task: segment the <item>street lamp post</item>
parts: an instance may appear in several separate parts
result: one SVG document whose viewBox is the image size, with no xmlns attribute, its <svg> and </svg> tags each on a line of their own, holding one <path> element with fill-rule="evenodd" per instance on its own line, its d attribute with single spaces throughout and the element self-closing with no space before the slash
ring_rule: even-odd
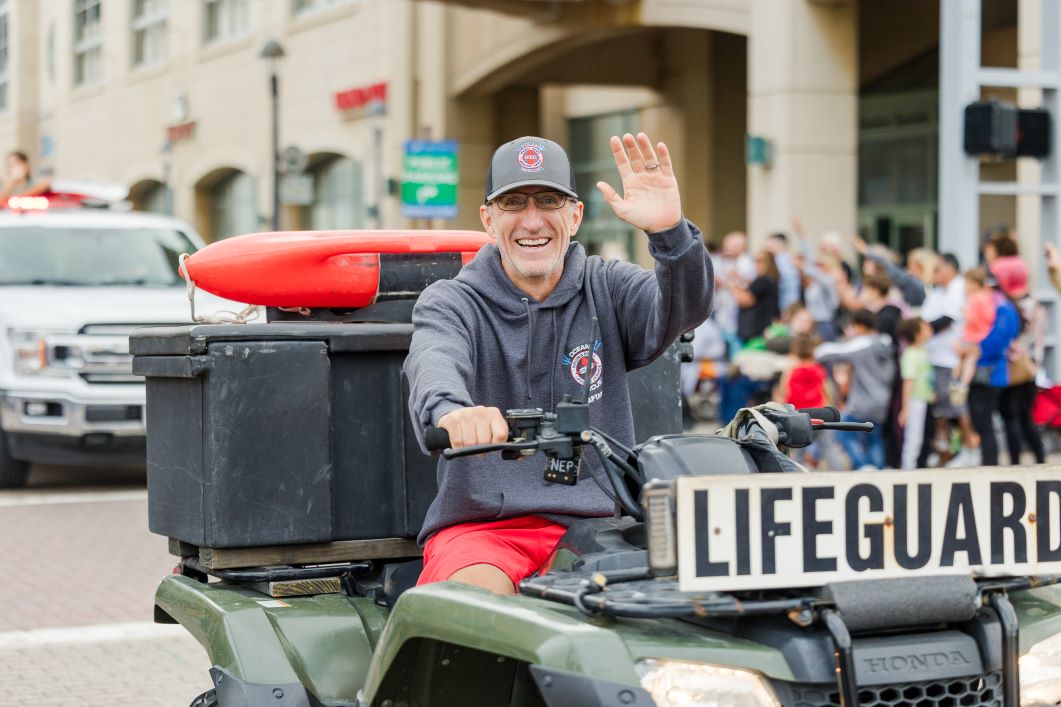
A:
<svg viewBox="0 0 1061 707">
<path fill-rule="evenodd" d="M 273 156 L 272 165 L 273 179 L 271 228 L 275 231 L 279 230 L 280 210 L 280 158 L 279 133 L 278 61 L 285 56 L 284 48 L 275 40 L 269 40 L 261 50 L 260 57 L 268 62 L 270 80 L 271 108 L 272 148 Z"/>
</svg>

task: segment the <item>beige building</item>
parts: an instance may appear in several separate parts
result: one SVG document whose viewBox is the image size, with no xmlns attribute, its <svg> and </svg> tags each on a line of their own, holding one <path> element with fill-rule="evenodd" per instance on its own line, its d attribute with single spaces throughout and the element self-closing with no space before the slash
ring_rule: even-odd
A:
<svg viewBox="0 0 1061 707">
<path fill-rule="evenodd" d="M 932 0 L 568 0 L 168 0 L 0 0 L 0 146 L 23 149 L 58 177 L 105 179 L 126 184 L 140 208 L 171 209 L 213 239 L 268 227 L 272 209 L 272 145 L 268 62 L 258 57 L 267 40 L 279 41 L 279 145 L 294 148 L 289 173 L 303 172 L 284 200 L 311 202 L 282 208 L 283 228 L 423 226 L 402 216 L 398 188 L 406 139 L 450 138 L 460 142 L 459 216 L 433 225 L 477 229 L 485 166 L 495 145 L 524 134 L 539 134 L 569 145 L 588 217 L 582 236 L 592 249 L 644 258 L 643 241 L 614 220 L 592 186 L 599 179 L 616 180 L 607 145 L 609 134 L 641 129 L 669 144 L 676 158 L 685 211 L 716 242 L 729 229 L 747 229 L 755 240 L 800 218 L 808 234 L 855 229 L 900 249 L 936 242 L 939 67 L 939 4 Z M 1015 0 L 984 0 L 984 63 L 1016 67 L 1023 39 Z M 1016 222 L 1015 198 L 995 197 L 982 201 L 981 225 Z M 1011 163 L 984 167 L 1010 180 L 1017 172 Z"/>
</svg>

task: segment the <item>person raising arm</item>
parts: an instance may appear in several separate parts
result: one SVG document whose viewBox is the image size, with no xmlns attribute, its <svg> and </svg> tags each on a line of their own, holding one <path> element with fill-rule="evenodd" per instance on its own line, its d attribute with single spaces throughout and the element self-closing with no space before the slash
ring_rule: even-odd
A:
<svg viewBox="0 0 1061 707">
<path fill-rule="evenodd" d="M 588 376 L 591 423 L 624 443 L 633 444 L 633 420 L 625 373 L 653 361 L 683 332 L 698 326 L 710 314 L 714 274 L 699 230 L 682 216 L 680 196 L 668 149 L 642 133 L 611 138 L 610 146 L 621 181 L 621 193 L 601 181 L 596 186 L 617 217 L 645 233 L 656 268 L 652 272 L 633 264 L 590 257 L 574 238 L 584 215 L 569 160 L 561 145 L 532 135 L 501 145 L 490 160 L 480 218 L 492 240 L 454 279 L 431 284 L 420 297 L 413 312 L 414 333 L 404 368 L 410 384 L 410 414 L 420 440 L 429 424 L 448 430 L 452 448 L 504 441 L 509 431 L 502 411 L 514 408 L 553 409 L 565 394 L 580 398 Z M 581 517 L 611 516 L 614 502 L 593 480 L 603 474 L 594 455 L 585 455 L 575 487 L 548 484 L 542 479 L 543 456 L 528 464 L 503 461 L 496 454 L 438 461 L 438 493 L 430 507 L 418 540 L 424 545 L 425 566 L 419 583 L 452 579 L 506 594 L 543 564 L 570 523 Z M 591 342 L 592 318 L 597 318 L 599 335 Z"/>
</svg>

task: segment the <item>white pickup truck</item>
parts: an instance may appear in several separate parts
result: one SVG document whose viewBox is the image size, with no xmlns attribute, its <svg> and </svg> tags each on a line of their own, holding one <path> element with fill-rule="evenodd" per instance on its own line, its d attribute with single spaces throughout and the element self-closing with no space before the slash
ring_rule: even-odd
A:
<svg viewBox="0 0 1061 707">
<path fill-rule="evenodd" d="M 72 465 L 145 464 L 144 379 L 132 376 L 127 337 L 132 329 L 146 325 L 189 323 L 191 318 L 184 284 L 177 271 L 179 254 L 195 252 L 204 243 L 185 222 L 153 214 L 75 208 L 0 212 L 0 478 L 0 487 L 19 487 L 26 483 L 30 462 Z M 206 304 L 223 302 L 203 293 Z"/>
</svg>

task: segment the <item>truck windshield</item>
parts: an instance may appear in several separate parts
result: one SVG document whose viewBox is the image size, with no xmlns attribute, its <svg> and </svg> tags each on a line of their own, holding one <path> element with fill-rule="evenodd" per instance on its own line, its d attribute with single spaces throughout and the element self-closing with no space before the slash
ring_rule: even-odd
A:
<svg viewBox="0 0 1061 707">
<path fill-rule="evenodd" d="M 140 286 L 157 287 L 175 286 L 184 283 L 178 273 L 178 258 L 181 253 L 193 253 L 196 248 L 188 237 L 180 231 L 156 228 L 72 228 L 18 227 L 0 229 L 0 285 Z"/>
</svg>

